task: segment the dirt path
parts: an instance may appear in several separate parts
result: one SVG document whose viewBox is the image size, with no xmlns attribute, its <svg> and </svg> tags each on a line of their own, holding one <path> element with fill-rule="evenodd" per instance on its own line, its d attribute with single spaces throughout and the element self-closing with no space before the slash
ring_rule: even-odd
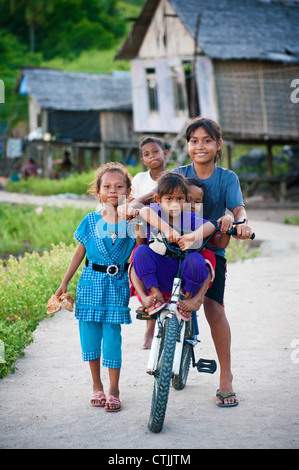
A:
<svg viewBox="0 0 299 470">
<path fill-rule="evenodd" d="M 225 301 L 232 332 L 232 348 L 234 384 L 240 403 L 238 407 L 231 409 L 221 409 L 215 406 L 215 395 L 219 379 L 219 370 L 213 375 L 199 373 L 191 368 L 186 388 L 180 392 L 171 389 L 164 427 L 160 435 L 153 434 L 147 428 L 151 399 L 153 379 L 145 373 L 149 352 L 141 349 L 145 326 L 143 322 L 135 319 L 134 310 L 137 304 L 136 298 L 131 299 L 133 325 L 123 326 L 123 364 L 120 385 L 123 410 L 114 414 L 90 406 L 91 384 L 88 364 L 82 362 L 77 323 L 72 313 L 64 310 L 40 323 L 35 333 L 35 341 L 26 350 L 26 355 L 17 362 L 18 371 L 0 381 L 0 449 L 70 449 L 107 449 L 111 457 L 125 449 L 146 449 L 164 449 L 175 454 L 188 449 L 299 449 L 299 413 L 297 404 L 299 384 L 299 325 L 298 312 L 299 290 L 298 276 L 299 256 L 299 227 L 290 227 L 269 221 L 257 220 L 250 216 L 258 240 L 262 241 L 262 255 L 256 259 L 229 265 Z M 201 310 L 198 314 L 201 342 L 195 351 L 196 357 L 216 358 L 208 326 Z M 103 369 L 104 383 L 108 385 L 107 371 Z"/>
</svg>

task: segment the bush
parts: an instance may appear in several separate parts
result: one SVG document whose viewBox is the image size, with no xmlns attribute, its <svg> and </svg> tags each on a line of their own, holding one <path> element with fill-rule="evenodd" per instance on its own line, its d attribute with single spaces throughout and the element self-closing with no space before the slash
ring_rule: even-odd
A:
<svg viewBox="0 0 299 470">
<path fill-rule="evenodd" d="M 33 341 L 33 335 L 31 331 L 27 329 L 27 322 L 24 320 L 22 320 L 16 316 L 15 320 L 12 323 L 0 321 L 0 338 L 4 345 L 4 350 L 3 359 L 1 356 L 0 365 L 0 378 L 5 377 L 9 372 L 14 373 L 16 369 L 15 363 L 19 356 L 24 356 L 24 348 Z"/>
<path fill-rule="evenodd" d="M 5 262 L 1 260 L 0 269 L 0 339 L 4 342 L 6 364 L 0 364 L 0 377 L 4 377 L 9 371 L 14 372 L 15 368 L 14 363 L 19 355 L 22 355 L 25 348 L 32 340 L 32 333 L 40 321 L 47 316 L 46 311 L 47 302 L 50 297 L 58 288 L 70 262 L 75 250 L 75 245 L 66 246 L 63 242 L 49 252 L 45 252 L 42 257 L 35 252 L 31 254 L 27 253 L 22 258 L 17 259 L 12 256 Z M 69 287 L 69 292 L 75 298 L 77 282 L 81 273 L 81 267 L 76 273 Z"/>
</svg>

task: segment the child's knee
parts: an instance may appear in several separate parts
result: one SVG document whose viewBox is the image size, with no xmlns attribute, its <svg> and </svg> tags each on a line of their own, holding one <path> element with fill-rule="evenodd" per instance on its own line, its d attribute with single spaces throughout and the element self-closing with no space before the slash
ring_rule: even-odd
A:
<svg viewBox="0 0 299 470">
<path fill-rule="evenodd" d="M 205 261 L 201 254 L 199 253 L 193 252 L 195 253 L 190 253 L 187 257 L 185 261 L 190 267 L 195 268 L 199 268 L 205 266 Z"/>
<path fill-rule="evenodd" d="M 138 245 L 134 252 L 133 259 L 133 266 L 134 264 L 134 260 L 136 261 L 137 257 L 139 259 L 146 258 L 148 257 L 151 251 L 149 247 L 146 245 Z"/>
</svg>

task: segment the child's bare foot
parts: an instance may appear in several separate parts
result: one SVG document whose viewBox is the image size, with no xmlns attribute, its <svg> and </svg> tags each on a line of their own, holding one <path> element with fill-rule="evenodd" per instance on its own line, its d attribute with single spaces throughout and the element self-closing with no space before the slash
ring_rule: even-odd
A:
<svg viewBox="0 0 299 470">
<path fill-rule="evenodd" d="M 144 310 L 145 312 L 153 306 L 157 299 L 157 296 L 155 295 L 149 295 L 151 296 L 146 296 L 142 298 L 142 305 L 144 308 Z"/>
<path fill-rule="evenodd" d="M 192 311 L 198 311 L 201 305 L 201 304 L 198 300 L 193 297 L 190 297 L 186 298 L 186 297 L 182 300 L 177 302 L 177 304 L 181 311 L 188 316 L 191 316 Z"/>
<path fill-rule="evenodd" d="M 146 331 L 144 338 L 143 350 L 149 350 L 151 349 L 152 339 L 153 341 L 153 336 L 148 334 L 147 333 Z"/>
<path fill-rule="evenodd" d="M 151 320 L 147 320 L 147 326 L 144 338 L 144 342 L 143 347 L 144 350 L 148 350 L 151 349 L 152 340 L 153 340 L 155 324 L 155 321 Z"/>
</svg>

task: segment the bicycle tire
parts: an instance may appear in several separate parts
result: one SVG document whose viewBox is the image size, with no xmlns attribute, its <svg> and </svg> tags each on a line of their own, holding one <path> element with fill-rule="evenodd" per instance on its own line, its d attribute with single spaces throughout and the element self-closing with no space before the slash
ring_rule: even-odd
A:
<svg viewBox="0 0 299 470">
<path fill-rule="evenodd" d="M 192 338 L 194 335 L 194 329 L 193 322 L 191 319 L 186 325 L 184 342 L 181 359 L 179 374 L 173 377 L 172 382 L 172 386 L 177 390 L 181 390 L 185 388 L 189 372 L 192 356 L 192 352 L 193 346 L 185 340 L 188 337 Z"/>
<path fill-rule="evenodd" d="M 162 337 L 158 357 L 158 362 L 155 374 L 155 379 L 151 407 L 150 416 L 148 426 L 149 430 L 155 433 L 159 433 L 162 429 L 165 417 L 172 374 L 173 362 L 174 358 L 178 327 L 178 321 L 175 315 L 170 318 L 166 318 L 163 327 Z"/>
</svg>

